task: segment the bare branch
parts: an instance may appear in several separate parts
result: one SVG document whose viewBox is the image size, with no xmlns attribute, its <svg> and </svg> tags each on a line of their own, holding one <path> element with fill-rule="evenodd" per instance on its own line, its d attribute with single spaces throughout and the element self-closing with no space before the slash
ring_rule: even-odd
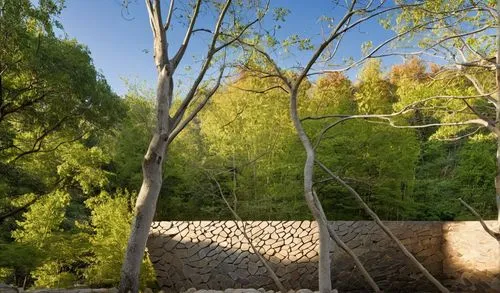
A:
<svg viewBox="0 0 500 293">
<path fill-rule="evenodd" d="M 335 28 L 330 35 L 316 50 L 313 55 L 309 60 L 307 64 L 299 75 L 295 80 L 293 87 L 293 91 L 297 90 L 300 85 L 302 81 L 307 75 L 309 71 L 328 45 L 336 38 L 340 35 L 339 32 L 344 25 L 349 22 L 352 17 L 356 12 L 354 9 L 357 0 L 353 0 L 347 12 L 338 23 Z M 345 32 L 347 31 L 347 27 L 344 31 Z"/>
<path fill-rule="evenodd" d="M 189 91 L 186 95 L 179 108 L 174 115 L 173 120 L 174 122 L 173 127 L 177 127 L 181 120 L 187 108 L 193 99 L 198 88 L 210 66 L 213 58 L 216 52 L 214 51 L 215 49 L 216 43 L 219 37 L 222 24 L 224 18 L 228 10 L 232 0 L 227 0 L 219 15 L 218 19 L 216 23 L 212 40 L 203 64 L 197 77 L 194 82 Z"/>
<path fill-rule="evenodd" d="M 471 48 L 469 44 L 462 39 L 462 37 L 471 35 L 479 33 L 491 28 L 490 24 L 485 26 L 480 28 L 476 30 L 459 34 L 452 35 L 444 38 L 432 44 L 421 50 L 412 52 L 397 52 L 375 55 L 373 55 L 372 58 L 379 58 L 392 56 L 399 55 L 404 56 L 419 55 L 426 54 L 432 57 L 436 57 L 436 55 L 427 53 L 425 52 L 431 50 L 445 42 L 454 39 L 458 39 L 465 43 L 468 49 L 472 51 L 477 55 L 481 57 L 481 59 L 488 60 L 487 58 L 481 55 L 476 51 L 472 48 Z M 456 65 L 465 66 L 477 66 L 491 68 L 491 66 L 486 66 L 480 65 L 477 61 L 472 63 L 459 63 Z"/>
<path fill-rule="evenodd" d="M 256 19 L 247 24 L 240 32 L 239 34 L 229 41 L 217 47 L 216 48 L 217 41 L 221 33 L 221 29 L 223 20 L 231 4 L 231 0 L 227 0 L 220 14 L 215 27 L 214 32 L 211 43 L 206 56 L 205 61 L 196 80 L 175 114 L 173 118 L 174 123 L 174 127 L 177 127 L 181 120 L 187 108 L 191 102 L 194 97 L 196 90 L 203 79 L 208 69 L 215 54 L 221 50 L 229 46 L 235 42 L 240 40 L 240 37 L 253 25 L 262 19 L 263 16 L 260 16 Z M 270 6 L 268 1 L 266 9 Z"/>
<path fill-rule="evenodd" d="M 229 46 L 235 42 L 240 39 L 240 38 L 248 29 L 249 28 L 260 20 L 261 19 L 255 19 L 255 20 L 246 25 L 234 38 L 227 42 L 215 48 L 215 52 L 219 51 L 224 48 Z"/>
<path fill-rule="evenodd" d="M 478 118 L 460 122 L 438 123 L 434 123 L 419 125 L 398 125 L 390 118 L 401 114 L 405 112 L 398 112 L 393 114 L 383 115 L 370 114 L 364 115 L 358 115 L 346 116 L 326 126 L 320 133 L 318 137 L 314 146 L 315 150 L 318 147 L 325 134 L 331 129 L 336 126 L 346 121 L 354 119 L 369 119 L 371 118 L 383 120 L 387 122 L 382 124 L 388 125 L 395 128 L 403 128 L 416 129 L 433 127 L 444 126 L 453 126 L 476 125 L 480 125 L 486 127 L 492 131 L 495 135 L 500 136 L 500 131 L 488 122 Z M 333 115 L 329 115 L 330 117 Z"/>
<path fill-rule="evenodd" d="M 171 61 L 172 65 L 172 70 L 175 70 L 178 65 L 183 57 L 186 50 L 188 46 L 190 39 L 192 35 L 192 32 L 198 16 L 202 0 L 197 0 L 194 9 L 188 28 L 186 31 L 184 39 L 182 43 L 177 52 Z M 230 0 L 227 1 L 230 2 Z"/>
<path fill-rule="evenodd" d="M 479 132 L 483 127 L 478 127 L 478 128 L 471 132 L 466 134 L 450 138 L 437 139 L 437 140 L 444 141 L 457 141 L 471 136 Z"/>
<path fill-rule="evenodd" d="M 200 32 L 206 32 L 211 34 L 214 33 L 210 30 L 205 28 L 201 28 L 197 29 L 195 29 L 191 32 L 193 33 Z"/>
<path fill-rule="evenodd" d="M 343 68 L 337 69 L 325 70 L 308 74 L 309 75 L 315 75 L 323 73 L 334 72 L 339 72 L 346 71 L 361 64 L 370 58 L 374 58 L 376 53 L 386 46 L 388 44 L 409 34 L 415 31 L 416 29 L 427 26 L 427 25 L 438 22 L 451 16 L 446 16 L 441 18 L 432 20 L 423 24 L 413 27 L 390 38 L 384 41 L 371 50 L 368 54 L 357 61 Z M 399 9 L 402 7 L 393 7 L 392 11 L 395 9 Z"/>
<path fill-rule="evenodd" d="M 252 93 L 263 94 L 275 89 L 280 89 L 285 92 L 288 93 L 290 92 L 282 86 L 281 85 L 273 86 L 270 87 L 262 90 L 247 89 L 238 87 L 233 85 L 229 85 L 230 87 L 243 91 Z"/>
<path fill-rule="evenodd" d="M 450 126 L 479 125 L 487 128 L 498 137 L 500 137 L 500 130 L 496 128 L 493 121 L 488 120 L 481 118 L 482 115 L 475 119 L 471 119 L 466 121 L 433 123 L 420 125 L 397 125 L 391 118 L 405 114 L 411 111 L 420 110 L 420 108 L 414 108 L 418 105 L 436 99 L 451 99 L 464 100 L 476 98 L 491 97 L 492 93 L 486 93 L 486 94 L 466 96 L 457 96 L 439 95 L 426 98 L 407 105 L 400 110 L 396 112 L 388 114 L 367 114 L 353 115 L 333 114 L 318 116 L 308 116 L 301 119 L 301 121 L 310 120 L 318 120 L 325 119 L 338 118 L 340 119 L 324 127 L 315 143 L 314 148 L 317 148 L 325 134 L 332 128 L 346 121 L 354 119 L 376 119 L 386 121 L 384 124 L 389 125 L 395 128 L 411 128 L 416 129 L 443 126 Z"/>
<path fill-rule="evenodd" d="M 205 96 L 204 98 L 188 116 L 186 119 L 179 123 L 171 133 L 168 138 L 168 143 L 170 143 L 187 125 L 203 108 L 211 97 L 215 94 L 220 85 L 222 77 L 224 73 L 225 66 L 222 66 L 218 77 L 216 83 L 212 88 Z"/>
<path fill-rule="evenodd" d="M 161 6 L 160 0 L 145 0 L 148 12 L 150 24 L 151 26 L 154 38 L 154 57 L 158 73 L 164 70 L 165 65 L 168 64 L 168 45 L 164 28 L 162 21 Z M 151 1 L 155 1 L 152 4 Z"/>
<path fill-rule="evenodd" d="M 491 95 L 495 93 L 498 93 L 498 90 L 491 94 L 486 93 L 485 89 L 482 86 L 479 82 L 475 77 L 467 73 L 463 75 L 473 84 L 473 85 L 477 91 L 477 92 L 486 97 L 488 97 L 489 95 L 488 101 L 495 104 L 495 106 L 497 102 Z"/>
<path fill-rule="evenodd" d="M 353 115 L 335 114 L 331 114 L 319 116 L 308 116 L 301 119 L 301 121 L 312 120 L 318 120 L 332 118 L 346 118 L 350 117 L 357 118 L 369 118 L 388 117 L 392 117 L 407 113 L 408 112 L 414 110 L 416 105 L 422 104 L 429 101 L 437 99 L 450 99 L 463 100 L 479 98 L 491 98 L 492 95 L 496 93 L 496 91 L 477 95 L 453 96 L 455 95 L 438 95 L 429 97 L 409 104 L 405 106 L 399 111 L 393 113 L 387 114 L 371 114 Z"/>
<path fill-rule="evenodd" d="M 428 280 L 432 282 L 441 292 L 449 293 L 449 290 L 440 283 L 437 279 L 433 277 L 425 267 L 411 254 L 401 242 L 392 232 L 380 219 L 376 213 L 365 203 L 360 195 L 349 185 L 319 161 L 317 159 L 316 162 L 329 176 L 333 178 L 349 191 L 353 195 L 356 200 L 362 207 L 365 211 L 377 224 L 396 244 L 399 248 L 410 260 L 425 276 Z"/>
<path fill-rule="evenodd" d="M 154 17 L 154 15 L 152 5 L 153 5 L 151 1 L 152 0 L 145 0 L 146 6 L 148 13 L 149 21 L 151 29 L 153 33 L 153 35 L 157 35 L 156 34 L 155 24 L 153 23 Z"/>
<path fill-rule="evenodd" d="M 490 235 L 498 241 L 500 241 L 500 232 L 496 232 L 490 229 L 486 224 L 478 212 L 464 201 L 460 198 L 458 200 L 475 216 L 477 217 L 484 230 Z"/>
<path fill-rule="evenodd" d="M 175 0 L 170 0 L 170 3 L 168 12 L 166 22 L 164 28 L 165 31 L 169 31 L 168 30 L 170 26 L 171 20 L 173 16 L 174 7 L 175 3 Z"/>
<path fill-rule="evenodd" d="M 257 45 L 246 42 L 247 41 L 238 40 L 238 42 L 253 49 L 254 50 L 264 57 L 272 67 L 274 71 L 275 74 L 270 74 L 266 72 L 260 72 L 265 74 L 269 75 L 268 76 L 280 78 L 285 84 L 289 88 L 291 89 L 292 87 L 290 80 L 286 77 L 280 68 L 272 57 L 263 49 L 258 47 Z"/>
<path fill-rule="evenodd" d="M 270 266 L 268 262 L 254 245 L 252 240 L 246 232 L 246 225 L 236 212 L 231 206 L 227 200 L 219 183 L 217 179 L 209 174 L 207 174 L 216 184 L 218 188 L 220 194 L 222 198 L 226 205 L 233 215 L 238 222 L 236 223 L 238 227 L 251 247 L 254 252 L 258 257 L 262 264 L 265 266 L 268 273 L 273 280 L 275 284 L 281 292 L 288 292 L 283 285 L 274 271 Z M 243 228 L 241 229 L 239 228 L 238 221 L 242 223 Z"/>
<path fill-rule="evenodd" d="M 345 252 L 352 258 L 358 268 L 365 279 L 375 292 L 382 292 L 376 283 L 366 269 L 354 252 L 349 248 L 337 234 L 333 228 L 329 225 L 327 221 L 326 216 L 318 198 L 316 192 L 313 192 L 314 199 L 317 204 L 318 209 L 325 219 L 324 219 L 327 223 L 327 228 L 331 239 Z"/>
</svg>

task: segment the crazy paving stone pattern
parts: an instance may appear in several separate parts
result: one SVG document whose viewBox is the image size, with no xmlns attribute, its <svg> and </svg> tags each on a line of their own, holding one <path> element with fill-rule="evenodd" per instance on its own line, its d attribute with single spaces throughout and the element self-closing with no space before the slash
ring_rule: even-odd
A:
<svg viewBox="0 0 500 293">
<path fill-rule="evenodd" d="M 228 288 L 263 288 L 277 290 L 266 270 L 242 233 L 243 228 L 254 245 L 266 259 L 288 290 L 302 288 L 317 289 L 318 234 L 316 222 L 307 221 L 251 221 L 245 222 L 223 221 L 172 221 L 172 222 L 153 222 L 147 247 L 158 277 L 159 284 L 165 292 L 181 292 L 190 288 L 222 290 Z M 434 288 L 408 261 L 395 245 L 373 221 L 339 221 L 330 223 L 343 240 L 358 256 L 377 283 L 386 292 L 435 292 Z M 432 274 L 458 289 L 471 290 L 471 286 L 464 281 L 458 280 L 451 272 L 443 273 L 444 254 L 442 248 L 460 244 L 457 239 L 463 242 L 463 237 L 456 237 L 450 240 L 444 241 L 443 234 L 463 233 L 467 234 L 475 222 L 463 222 L 465 226 L 453 229 L 455 223 L 445 225 L 441 222 L 384 222 L 392 231 Z M 349 256 L 331 242 L 332 276 L 333 286 L 341 291 L 367 292 L 368 287 Z M 486 286 L 491 289 L 499 272 L 490 269 L 490 278 Z M 471 241 L 486 238 L 490 236 L 476 233 Z M 455 255 L 452 249 L 448 249 L 446 255 Z"/>
</svg>

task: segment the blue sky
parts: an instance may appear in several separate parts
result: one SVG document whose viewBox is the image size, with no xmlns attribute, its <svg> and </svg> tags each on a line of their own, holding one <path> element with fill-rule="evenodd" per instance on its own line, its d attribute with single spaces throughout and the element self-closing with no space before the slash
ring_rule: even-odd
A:
<svg viewBox="0 0 500 293">
<path fill-rule="evenodd" d="M 157 78 L 151 52 L 152 44 L 152 38 L 145 5 L 143 0 L 131 0 L 128 14 L 122 9 L 121 0 L 66 0 L 66 6 L 60 17 L 68 37 L 75 38 L 80 42 L 87 45 L 91 52 L 96 68 L 102 72 L 115 92 L 123 95 L 127 90 L 123 78 L 139 82 L 145 81 L 148 86 L 153 87 Z M 339 17 L 343 10 L 335 7 L 333 0 L 274 0 L 272 5 L 286 7 L 292 11 L 282 27 L 281 35 L 297 34 L 318 40 L 321 32 L 319 22 L 320 16 L 327 15 L 335 18 Z M 375 44 L 379 41 L 383 40 L 392 34 L 383 29 L 374 21 L 354 31 L 345 38 L 337 59 L 360 56 L 360 44 L 367 40 L 372 40 Z M 288 65 L 297 62 L 301 63 L 310 56 L 312 52 L 299 52 L 285 58 Z M 183 37 L 181 25 L 177 25 L 170 37 L 173 49 L 177 47 Z M 202 41 L 193 43 L 187 56 L 196 56 L 204 48 Z M 168 3 L 164 0 L 164 12 Z M 200 21 L 208 21 L 205 15 Z M 349 75 L 353 77 L 356 71 L 352 71 Z M 186 1 L 176 1 L 181 3 Z"/>
</svg>

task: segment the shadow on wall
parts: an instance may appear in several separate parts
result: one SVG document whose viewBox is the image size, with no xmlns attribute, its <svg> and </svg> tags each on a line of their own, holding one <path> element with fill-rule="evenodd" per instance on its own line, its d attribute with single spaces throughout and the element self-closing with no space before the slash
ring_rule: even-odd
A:
<svg viewBox="0 0 500 293">
<path fill-rule="evenodd" d="M 241 232 L 242 222 L 227 221 L 153 222 L 148 243 L 148 250 L 156 271 L 160 285 L 165 292 L 178 292 L 192 287 L 203 289 L 249 288 L 262 288 L 278 290 Z M 463 260 L 464 250 L 471 250 L 477 244 L 467 247 L 457 234 L 468 233 L 475 222 L 466 222 L 461 226 L 456 223 L 428 222 L 385 222 L 394 233 L 421 262 L 437 277 L 445 281 L 456 290 L 467 292 L 474 290 L 493 290 L 495 281 L 499 278 L 498 267 L 495 273 L 491 258 L 483 258 L 488 265 L 486 278 L 482 272 L 476 277 L 471 269 L 464 270 L 456 259 Z M 317 290 L 318 233 L 316 223 L 308 221 L 250 221 L 245 223 L 247 233 L 254 245 L 267 260 L 285 286 L 290 289 L 308 288 Z M 407 260 L 392 241 L 372 221 L 339 221 L 332 224 L 339 235 L 359 257 L 384 292 L 435 292 L 434 288 Z M 332 278 L 334 287 L 344 292 L 366 292 L 370 290 L 349 256 L 332 243 Z M 474 235 L 474 240 L 480 239 L 485 240 L 490 235 Z M 471 253 L 466 266 L 476 259 Z M 477 280 L 483 280 L 480 285 L 470 283 Z M 460 243 L 461 249 L 452 248 Z M 492 255 L 488 249 L 483 252 Z"/>
</svg>

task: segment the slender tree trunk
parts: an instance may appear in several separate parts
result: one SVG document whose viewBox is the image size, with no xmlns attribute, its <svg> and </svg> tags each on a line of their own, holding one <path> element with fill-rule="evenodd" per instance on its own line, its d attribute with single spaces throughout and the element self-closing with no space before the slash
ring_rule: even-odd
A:
<svg viewBox="0 0 500 293">
<path fill-rule="evenodd" d="M 330 254 L 330 237 L 326 220 L 326 217 L 322 217 L 321 211 L 316 204 L 313 188 L 313 178 L 314 172 L 315 153 L 311 143 L 305 132 L 298 116 L 297 107 L 297 91 L 293 90 L 290 94 L 290 113 L 293 124 L 306 152 L 307 157 L 304 167 L 304 193 L 306 201 L 311 212 L 318 225 L 319 235 L 319 262 L 318 266 L 319 290 L 322 293 L 331 293 L 331 277 Z"/>
<path fill-rule="evenodd" d="M 495 68 L 496 76 L 496 97 L 497 101 L 496 108 L 496 117 L 495 126 L 498 130 L 500 127 L 500 0 L 498 0 L 496 12 L 497 12 L 496 20 L 497 24 L 497 33 L 496 40 L 497 44 L 496 61 L 496 70 Z M 497 136 L 496 168 L 495 187 L 496 191 L 497 217 L 497 231 L 500 232 L 500 136 Z"/>
<path fill-rule="evenodd" d="M 318 198 L 316 193 L 313 191 L 314 200 L 317 207 L 321 214 L 321 216 L 327 224 L 327 226 L 330 238 L 345 252 L 352 258 L 358 268 L 365 279 L 375 292 L 382 292 L 378 286 L 354 252 L 348 247 L 336 233 L 333 227 L 329 224 L 321 204 Z"/>
<path fill-rule="evenodd" d="M 121 279 L 119 287 L 119 292 L 124 293 L 130 292 L 135 293 L 139 291 L 139 275 L 142 262 L 151 224 L 155 213 L 157 200 L 159 195 L 162 184 L 162 164 L 167 154 L 168 142 L 170 131 L 170 123 L 171 119 L 169 115 L 170 103 L 173 91 L 173 81 L 166 65 L 161 65 L 159 69 L 156 95 L 157 99 L 157 125 L 142 164 L 143 180 L 141 188 L 139 192 L 134 211 L 134 217 L 121 274 Z"/>
<path fill-rule="evenodd" d="M 139 275 L 148 236 L 155 212 L 157 200 L 159 195 L 162 184 L 162 169 L 163 159 L 166 154 L 167 143 L 163 140 L 158 139 L 159 135 L 155 135 L 152 140 L 149 147 L 143 163 L 143 181 L 136 203 L 130 237 L 128 243 L 124 262 L 121 273 L 121 281 L 119 287 L 119 292 L 132 292 L 134 293 L 139 291 Z"/>
</svg>

